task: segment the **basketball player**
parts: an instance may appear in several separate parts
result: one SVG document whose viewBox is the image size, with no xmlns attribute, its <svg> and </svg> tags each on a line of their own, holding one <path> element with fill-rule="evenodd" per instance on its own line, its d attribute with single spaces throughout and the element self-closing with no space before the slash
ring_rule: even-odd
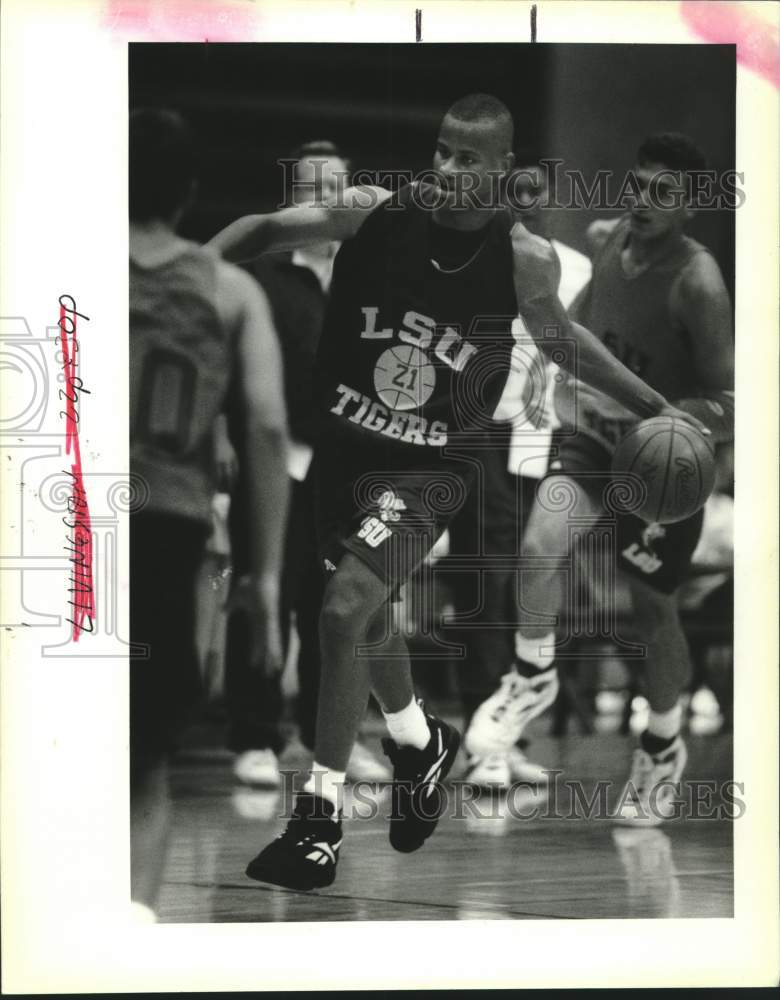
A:
<svg viewBox="0 0 780 1000">
<path fill-rule="evenodd" d="M 338 243 L 330 241 L 286 254 L 273 254 L 248 263 L 247 268 L 267 295 L 282 348 L 285 393 L 290 429 L 288 472 L 290 479 L 290 509 L 284 553 L 281 594 L 282 638 L 285 655 L 294 613 L 298 640 L 297 670 L 299 690 L 296 715 L 301 743 L 309 752 L 313 751 L 320 666 L 318 623 L 324 585 L 317 548 L 313 479 L 310 468 L 320 420 L 313 397 L 314 367 Z M 237 754 L 233 771 L 240 780 L 253 785 L 277 788 L 281 782 L 278 757 L 286 742 L 280 726 L 283 706 L 280 675 L 267 676 L 248 667 L 247 648 L 249 633 L 247 616 L 239 611 L 230 616 L 227 647 L 226 691 L 230 723 L 228 744 Z M 291 158 L 289 198 L 292 205 L 322 203 L 347 186 L 348 164 L 338 148 L 330 141 L 315 141 L 304 144 Z M 225 420 L 217 420 L 217 447 L 222 454 L 231 454 L 231 439 L 241 454 L 237 462 L 238 480 L 230 510 L 231 543 L 234 579 L 241 580 L 248 569 L 249 498 L 244 478 L 246 444 L 241 410 L 229 407 L 230 435 Z M 388 781 L 391 772 L 358 740 L 353 748 L 346 774 L 350 780 Z"/>
<path fill-rule="evenodd" d="M 399 852 L 417 851 L 434 830 L 444 803 L 441 783 L 455 760 L 460 735 L 415 701 L 405 640 L 386 626 L 388 603 L 439 537 L 469 487 L 474 467 L 459 444 L 492 415 L 505 382 L 513 343 L 511 326 L 518 309 L 535 338 L 549 351 L 544 329 L 557 326 L 576 340 L 585 377 L 641 416 L 664 412 L 679 413 L 624 366 L 584 328 L 572 328 L 556 295 L 560 269 L 551 247 L 497 207 L 494 182 L 512 168 L 513 123 L 507 108 L 493 96 L 476 94 L 457 100 L 442 120 L 433 161 L 435 183 L 407 185 L 394 195 L 374 187 L 352 188 L 331 207 L 297 208 L 237 220 L 213 241 L 232 259 L 250 258 L 265 251 L 340 239 L 318 362 L 322 431 L 315 461 L 321 553 L 329 578 L 321 617 L 322 673 L 313 771 L 285 832 L 251 861 L 246 873 L 259 880 L 303 890 L 332 884 L 341 842 L 339 796 L 349 755 L 372 688 L 380 704 L 391 736 L 383 744 L 394 766 L 389 842 Z"/>
<path fill-rule="evenodd" d="M 145 505 L 130 518 L 131 639 L 134 650 L 146 646 L 132 661 L 130 739 L 132 838 L 132 899 L 151 917 L 164 858 L 168 808 L 166 762 L 179 725 L 199 694 L 199 675 L 195 643 L 195 580 L 210 529 L 212 497 L 216 486 L 211 457 L 211 428 L 222 406 L 232 368 L 237 365 L 250 458 L 247 480 L 252 518 L 249 591 L 256 626 L 252 654 L 257 669 L 277 670 L 280 653 L 277 615 L 281 549 L 287 501 L 286 420 L 278 344 L 266 300 L 249 276 L 206 249 L 176 236 L 176 227 L 194 191 L 194 149 L 189 131 L 177 113 L 139 109 L 130 119 L 130 316 L 131 472 L 149 492 Z"/>
<path fill-rule="evenodd" d="M 610 352 L 682 410 L 695 415 L 709 427 L 713 443 L 733 437 L 734 352 L 730 301 L 718 266 L 708 249 L 685 235 L 684 228 L 693 215 L 689 180 L 705 166 L 703 155 L 689 138 L 678 134 L 651 135 L 639 148 L 635 173 L 642 192 L 634 209 L 598 233 L 602 245 L 594 263 L 593 279 L 573 303 L 570 314 L 593 330 Z M 668 525 L 651 525 L 634 516 L 617 517 L 617 563 L 630 580 L 635 638 L 646 647 L 644 678 L 650 709 L 648 726 L 635 753 L 629 782 L 620 797 L 615 817 L 622 822 L 656 825 L 673 814 L 674 784 L 680 781 L 687 755 L 680 731 L 682 713 L 679 698 L 689 682 L 691 669 L 686 641 L 678 618 L 677 591 L 686 574 L 701 531 L 703 510 L 686 521 Z M 604 514 L 603 497 L 615 445 L 637 417 L 594 387 L 570 378 L 556 389 L 556 406 L 562 427 L 546 482 L 540 489 L 522 545 L 522 557 L 567 557 L 568 523 L 572 516 L 596 522 Z M 511 747 L 527 723 L 553 701 L 558 685 L 554 656 L 555 634 L 552 616 L 563 610 L 563 578 L 555 566 L 545 568 L 524 572 L 523 607 L 537 618 L 547 616 L 548 624 L 522 623 L 516 637 L 517 665 L 505 684 L 475 715 L 484 741 Z M 556 496 L 573 498 L 568 510 L 549 501 Z"/>
</svg>

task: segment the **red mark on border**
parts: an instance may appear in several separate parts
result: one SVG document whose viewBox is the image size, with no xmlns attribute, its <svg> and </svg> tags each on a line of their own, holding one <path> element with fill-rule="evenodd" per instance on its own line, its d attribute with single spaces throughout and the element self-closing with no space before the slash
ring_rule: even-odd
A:
<svg viewBox="0 0 780 1000">
<path fill-rule="evenodd" d="M 737 44 L 737 61 L 780 88 L 780 40 L 777 25 L 740 4 L 731 2 L 711 2 L 707 0 L 683 0 L 680 5 L 681 18 L 697 34 L 708 42 L 720 44 Z"/>
<path fill-rule="evenodd" d="M 67 507 L 69 517 L 62 519 L 72 533 L 68 541 L 69 559 L 72 565 L 69 592 L 73 595 L 69 603 L 73 609 L 72 618 L 65 619 L 73 625 L 72 639 L 76 642 L 83 631 L 94 632 L 95 602 L 92 566 L 92 529 L 87 495 L 83 480 L 78 424 L 80 419 L 77 405 L 81 393 L 89 393 L 76 373 L 79 347 L 77 336 L 77 317 L 88 321 L 89 317 L 77 311 L 74 299 L 66 294 L 59 297 L 60 311 L 59 327 L 65 389 L 59 389 L 59 398 L 65 402 L 65 409 L 61 413 L 66 422 L 66 455 L 72 455 L 70 468 L 71 492 Z"/>
<path fill-rule="evenodd" d="M 250 40 L 259 29 L 259 11 L 244 0 L 167 0 L 163 4 L 157 0 L 106 0 L 103 23 L 109 30 L 153 41 L 184 41 L 237 42 Z"/>
</svg>

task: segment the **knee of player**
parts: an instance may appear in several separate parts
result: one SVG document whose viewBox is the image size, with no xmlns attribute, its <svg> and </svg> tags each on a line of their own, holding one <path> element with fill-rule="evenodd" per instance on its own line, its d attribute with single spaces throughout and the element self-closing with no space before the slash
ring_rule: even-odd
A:
<svg viewBox="0 0 780 1000">
<path fill-rule="evenodd" d="M 352 635 L 365 631 L 368 613 L 363 594 L 356 582 L 347 577 L 340 579 L 337 574 L 329 584 L 324 597 L 320 618 L 320 630 L 326 634 L 341 634 Z"/>
<path fill-rule="evenodd" d="M 390 608 L 387 605 L 372 617 L 368 625 L 366 635 L 366 642 L 370 645 L 377 645 L 387 639 L 391 632 L 392 622 Z"/>
</svg>

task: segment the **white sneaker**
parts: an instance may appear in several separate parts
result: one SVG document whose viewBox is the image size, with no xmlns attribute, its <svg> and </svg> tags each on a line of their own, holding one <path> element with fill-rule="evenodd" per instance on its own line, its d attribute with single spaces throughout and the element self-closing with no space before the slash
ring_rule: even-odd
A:
<svg viewBox="0 0 780 1000">
<path fill-rule="evenodd" d="M 549 775 L 543 766 L 529 760 L 519 748 L 515 746 L 509 752 L 507 758 L 512 780 L 533 783 L 547 783 Z"/>
<path fill-rule="evenodd" d="M 480 758 L 469 756 L 469 767 L 461 781 L 480 788 L 509 788 L 511 784 L 511 774 L 508 760 L 505 754 L 493 754 Z"/>
<path fill-rule="evenodd" d="M 682 739 L 679 735 L 667 750 L 655 757 L 638 747 L 634 752 L 630 777 L 622 792 L 614 817 L 615 822 L 625 825 L 656 826 L 675 815 L 675 802 L 679 789 L 679 784 L 687 759 L 687 751 Z"/>
<path fill-rule="evenodd" d="M 234 812 L 243 819 L 265 821 L 269 821 L 275 818 L 280 795 L 279 791 L 275 789 L 237 788 L 232 792 L 231 801 Z"/>
<path fill-rule="evenodd" d="M 346 776 L 348 781 L 388 782 L 392 780 L 392 773 L 390 769 L 370 752 L 367 747 L 357 741 L 354 746 L 348 762 Z"/>
<path fill-rule="evenodd" d="M 556 669 L 551 667 L 530 678 L 523 677 L 514 667 L 502 677 L 499 689 L 479 706 L 471 720 L 465 739 L 465 748 L 476 757 L 485 757 L 495 753 L 507 754 L 518 740 L 526 724 L 552 704 L 557 696 L 559 685 Z"/>
<path fill-rule="evenodd" d="M 278 788 L 281 783 L 278 760 L 274 752 L 270 749 L 247 750 L 237 756 L 233 767 L 234 775 L 242 782 L 249 785 Z"/>
</svg>

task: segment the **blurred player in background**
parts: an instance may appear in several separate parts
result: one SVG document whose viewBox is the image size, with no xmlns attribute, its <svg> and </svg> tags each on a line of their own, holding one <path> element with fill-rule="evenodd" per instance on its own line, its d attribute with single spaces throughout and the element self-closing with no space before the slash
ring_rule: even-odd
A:
<svg viewBox="0 0 780 1000">
<path fill-rule="evenodd" d="M 141 509 L 130 517 L 131 645 L 140 653 L 132 661 L 130 675 L 130 736 L 132 844 L 132 898 L 140 912 L 152 917 L 165 850 L 168 817 L 167 760 L 180 726 L 199 697 L 201 689 L 195 641 L 195 581 L 211 526 L 211 501 L 215 491 L 210 433 L 236 367 L 249 459 L 246 478 L 252 521 L 248 559 L 251 575 L 247 588 L 254 626 L 251 659 L 255 670 L 277 671 L 281 655 L 278 625 L 279 575 L 288 490 L 285 469 L 287 433 L 280 358 L 267 300 L 249 277 L 211 251 L 176 236 L 176 229 L 196 186 L 193 138 L 180 116 L 170 111 L 138 110 L 130 119 L 130 469 L 149 496 Z"/>
<path fill-rule="evenodd" d="M 636 171 L 640 192 L 635 208 L 599 234 L 602 245 L 594 264 L 593 278 L 571 306 L 570 315 L 592 329 L 611 353 L 679 407 L 709 426 L 713 443 L 732 438 L 734 358 L 731 305 L 719 268 L 708 250 L 685 235 L 684 228 L 695 212 L 690 195 L 691 177 L 706 166 L 701 152 L 688 137 L 671 133 L 651 136 L 639 147 Z M 618 566 L 629 575 L 635 638 L 647 646 L 644 674 L 650 713 L 616 817 L 624 822 L 659 823 L 673 811 L 673 784 L 681 778 L 687 755 L 680 733 L 681 713 L 679 698 L 691 678 L 689 656 L 678 613 L 677 590 L 686 573 L 701 530 L 703 512 L 673 525 L 649 525 L 633 515 L 618 517 Z M 548 474 L 531 513 L 522 548 L 523 557 L 567 557 L 568 521 L 572 516 L 597 521 L 604 511 L 601 496 L 608 479 L 612 450 L 637 418 L 601 393 L 569 377 L 555 389 L 556 411 L 563 428 L 554 445 Z M 563 573 L 553 567 L 525 571 L 522 598 L 525 615 L 547 618 L 548 624 L 534 624 L 525 616 L 516 637 L 517 662 L 512 673 L 478 719 L 485 741 L 512 746 L 530 720 L 552 703 L 558 688 L 553 615 L 583 611 L 565 606 Z M 554 493 L 574 497 L 574 504 L 561 509 L 548 500 Z"/>
<path fill-rule="evenodd" d="M 467 552 L 487 557 L 517 552 L 540 477 L 546 472 L 555 419 L 552 395 L 557 365 L 545 362 L 521 319 L 517 317 L 511 370 L 494 418 L 499 424 L 490 435 L 492 446 L 480 452 L 483 474 L 481 489 L 474 488 L 450 529 L 451 551 L 460 554 Z M 513 623 L 520 607 L 517 569 L 495 566 L 482 574 L 481 617 L 463 636 L 468 655 L 459 675 L 466 730 L 464 739 L 468 769 L 462 778 L 477 786 L 506 787 L 513 781 L 545 781 L 546 771 L 528 760 L 519 746 L 496 743 L 489 719 L 497 704 L 492 699 L 471 724 L 478 707 L 492 696 L 503 675 L 510 686 L 515 675 L 508 669 L 515 659 Z M 533 233 L 550 238 L 548 171 L 535 163 L 518 167 L 508 180 L 506 201 L 514 215 Z M 591 278 L 590 258 L 558 240 L 550 240 L 562 267 L 558 296 L 566 310 Z M 461 574 L 454 590 L 458 612 L 467 612 L 479 605 L 476 574 Z M 487 729 L 480 722 L 487 717 Z"/>
<path fill-rule="evenodd" d="M 282 572 L 281 631 L 286 656 L 294 618 L 299 643 L 297 661 L 298 687 L 297 719 L 300 739 L 308 752 L 313 751 L 320 667 L 318 624 L 325 582 L 318 558 L 311 461 L 320 423 L 314 399 L 314 369 L 338 241 L 326 242 L 262 258 L 245 265 L 268 297 L 283 355 L 285 396 L 289 413 L 290 441 L 288 468 L 291 498 Z M 279 756 L 286 742 L 281 726 L 284 705 L 279 674 L 267 676 L 250 669 L 248 655 L 251 620 L 234 598 L 237 609 L 230 617 L 226 657 L 226 688 L 230 725 L 228 744 L 238 755 L 233 768 L 238 779 L 253 785 L 276 787 L 280 785 Z M 241 411 L 229 406 L 227 420 L 220 418 L 216 426 L 216 448 L 225 473 L 237 468 L 237 480 L 230 512 L 231 546 L 233 554 L 234 594 L 248 573 L 250 516 L 248 507 L 246 438 Z M 337 147 L 330 141 L 312 141 L 301 146 L 286 163 L 291 169 L 288 198 L 291 205 L 309 205 L 333 198 L 347 186 L 348 163 Z M 351 780 L 388 781 L 390 771 L 359 742 L 354 747 L 346 772 Z"/>
</svg>

